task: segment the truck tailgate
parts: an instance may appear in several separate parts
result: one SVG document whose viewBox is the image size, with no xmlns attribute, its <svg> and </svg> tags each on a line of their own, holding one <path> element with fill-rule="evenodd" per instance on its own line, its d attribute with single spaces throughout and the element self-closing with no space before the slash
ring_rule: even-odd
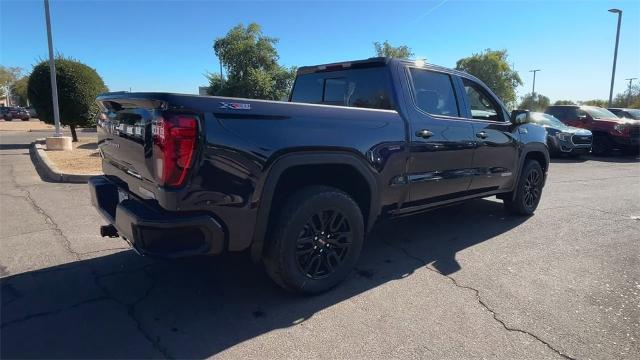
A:
<svg viewBox="0 0 640 360">
<path fill-rule="evenodd" d="M 101 109 L 98 120 L 98 146 L 103 158 L 103 170 L 106 175 L 119 182 L 131 192 L 143 198 L 155 198 L 160 189 L 174 189 L 183 186 L 187 177 L 196 149 L 200 117 L 184 109 L 171 109 L 167 101 L 151 97 L 147 94 L 141 95 L 126 93 L 124 94 L 104 94 L 97 99 Z"/>
</svg>

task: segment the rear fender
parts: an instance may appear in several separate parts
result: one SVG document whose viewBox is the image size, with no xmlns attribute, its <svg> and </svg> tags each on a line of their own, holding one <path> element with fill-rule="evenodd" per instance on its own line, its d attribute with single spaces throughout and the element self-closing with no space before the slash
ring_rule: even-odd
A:
<svg viewBox="0 0 640 360">
<path fill-rule="evenodd" d="M 353 154 L 340 152 L 322 153 L 309 152 L 307 153 L 299 153 L 284 155 L 275 161 L 268 172 L 261 191 L 256 192 L 262 195 L 260 197 L 257 218 L 251 249 L 252 258 L 257 261 L 261 258 L 267 234 L 270 213 L 275 190 L 282 174 L 288 169 L 297 166 L 306 165 L 347 165 L 353 167 L 357 172 L 363 176 L 369 187 L 371 196 L 368 217 L 364 220 L 366 221 L 367 231 L 369 231 L 377 218 L 380 208 L 378 185 L 372 169 L 365 162 L 365 160 L 360 158 Z"/>
</svg>

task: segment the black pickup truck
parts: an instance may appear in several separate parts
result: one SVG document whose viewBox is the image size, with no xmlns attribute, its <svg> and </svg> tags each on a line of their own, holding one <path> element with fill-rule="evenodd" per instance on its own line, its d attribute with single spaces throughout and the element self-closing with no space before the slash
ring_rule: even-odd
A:
<svg viewBox="0 0 640 360">
<path fill-rule="evenodd" d="M 345 278 L 357 262 L 364 239 L 378 219 L 413 214 L 468 199 L 495 196 L 503 200 L 507 210 L 520 215 L 532 215 L 540 199 L 549 163 L 545 129 L 528 121 L 528 111 L 509 114 L 503 104 L 481 81 L 465 73 L 412 61 L 384 58 L 371 59 L 299 68 L 289 102 L 157 93 L 106 93 L 97 98 L 101 111 L 97 127 L 104 174 L 89 181 L 93 203 L 110 224 L 101 227 L 102 236 L 122 236 L 141 254 L 159 257 L 177 257 L 247 250 L 255 260 L 261 260 L 273 280 L 285 289 L 305 293 L 318 293 L 331 288 Z"/>
</svg>

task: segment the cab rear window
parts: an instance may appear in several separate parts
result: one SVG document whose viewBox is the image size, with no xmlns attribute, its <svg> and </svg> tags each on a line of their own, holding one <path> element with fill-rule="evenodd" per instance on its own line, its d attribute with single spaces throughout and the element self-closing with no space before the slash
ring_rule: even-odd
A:
<svg viewBox="0 0 640 360">
<path fill-rule="evenodd" d="M 291 102 L 297 102 L 380 109 L 395 109 L 392 98 L 391 81 L 388 69 L 384 67 L 373 67 L 371 68 L 351 69 L 335 71 L 314 73 L 299 75 L 295 82 L 291 97 Z"/>
</svg>

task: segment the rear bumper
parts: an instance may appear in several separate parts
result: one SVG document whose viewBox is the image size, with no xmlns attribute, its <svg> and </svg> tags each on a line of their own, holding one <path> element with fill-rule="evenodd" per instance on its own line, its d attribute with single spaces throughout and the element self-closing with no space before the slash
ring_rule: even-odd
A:
<svg viewBox="0 0 640 360">
<path fill-rule="evenodd" d="M 120 236 L 126 239 L 139 253 L 155 257 L 172 258 L 183 257 L 204 254 L 220 254 L 225 247 L 225 231 L 218 221 L 208 214 L 191 214 L 187 215 L 176 212 L 168 212 L 157 206 L 147 204 L 128 193 L 128 199 L 119 200 L 118 187 L 104 176 L 90 178 L 89 183 L 92 203 L 105 219 L 117 229 Z"/>
</svg>

